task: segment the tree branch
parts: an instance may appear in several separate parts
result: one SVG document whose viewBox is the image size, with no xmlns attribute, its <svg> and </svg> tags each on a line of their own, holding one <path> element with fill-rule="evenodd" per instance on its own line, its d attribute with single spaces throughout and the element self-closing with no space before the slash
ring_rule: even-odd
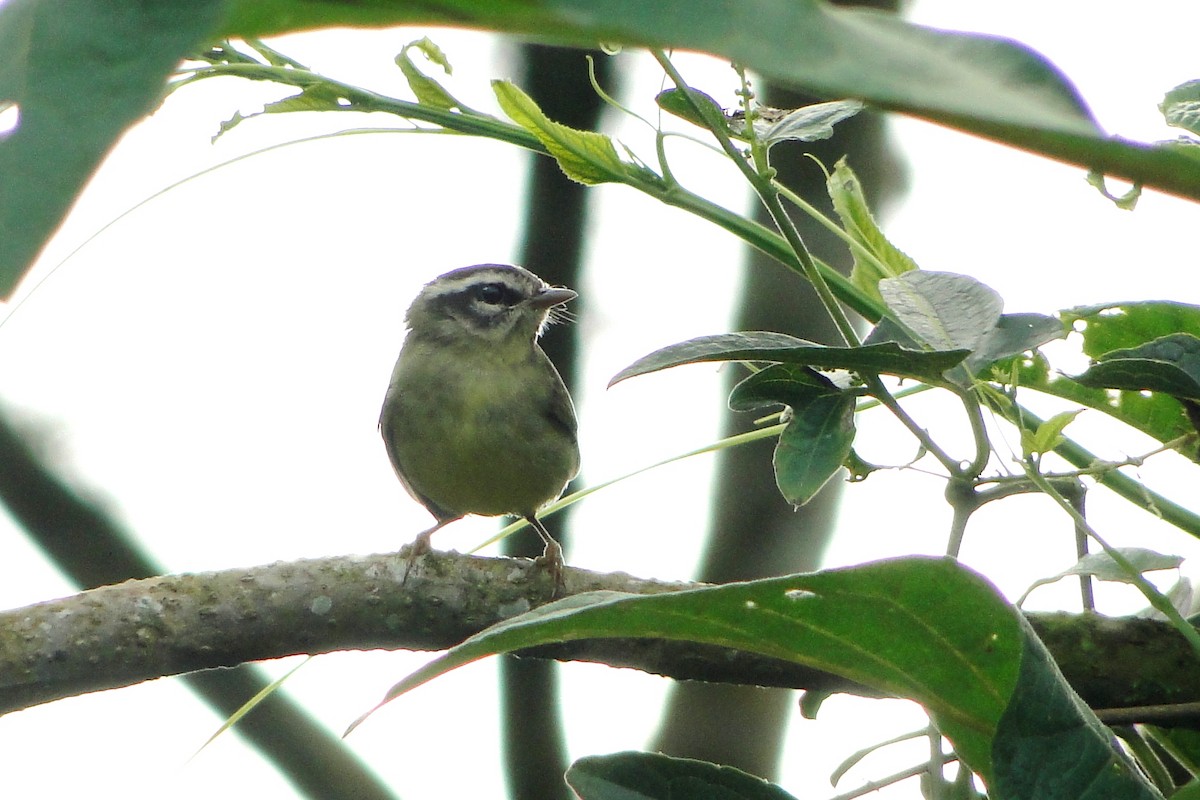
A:
<svg viewBox="0 0 1200 800">
<path fill-rule="evenodd" d="M 405 556 L 394 554 L 287 562 L 252 568 L 134 580 L 0 614 L 0 713 L 87 692 L 132 685 L 152 678 L 298 654 L 316 654 L 349 649 L 443 650 L 488 626 L 548 601 L 552 590 L 548 577 L 528 561 L 435 553 L 419 559 L 404 583 Z M 1072 684 L 1091 705 L 1108 709 L 1200 701 L 1200 665 L 1177 633 L 1164 623 L 1141 619 L 1110 619 L 1092 615 L 1030 615 Z M 789 662 L 709 646 L 654 640 L 608 639 L 558 645 L 527 653 L 541 657 L 600 662 L 688 680 L 784 687 L 875 696 L 877 692 L 836 676 Z M 696 586 L 567 568 L 567 594 L 603 589 L 648 594 Z M 1127 682 L 1116 665 L 1127 662 L 1138 681 Z"/>
</svg>

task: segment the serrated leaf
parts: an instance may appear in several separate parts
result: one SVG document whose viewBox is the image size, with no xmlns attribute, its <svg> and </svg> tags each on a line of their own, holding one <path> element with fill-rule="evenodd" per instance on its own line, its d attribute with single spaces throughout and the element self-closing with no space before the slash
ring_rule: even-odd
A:
<svg viewBox="0 0 1200 800">
<path fill-rule="evenodd" d="M 1200 135 L 1200 80 L 1192 80 L 1175 87 L 1167 93 L 1159 107 L 1168 125 L 1184 129 L 1193 134 Z"/>
<path fill-rule="evenodd" d="M 319 111 L 343 111 L 342 96 L 337 88 L 318 80 L 304 88 L 298 93 L 264 105 L 263 110 L 246 114 L 238 112 L 220 124 L 218 131 L 211 139 L 214 143 L 222 136 L 244 121 L 266 114 L 295 113 Z"/>
<path fill-rule="evenodd" d="M 777 486 L 786 501 L 797 507 L 807 504 L 841 468 L 849 456 L 855 435 L 854 417 L 855 397 L 849 393 L 815 393 L 791 406 L 791 417 L 781 434 L 775 448 L 773 462 Z"/>
<path fill-rule="evenodd" d="M 877 259 L 866 259 L 854 250 L 851 280 L 856 286 L 876 299 L 882 299 L 878 287 L 879 280 L 898 276 L 918 268 L 915 262 L 891 243 L 880 230 L 869 209 L 858 178 L 847 164 L 846 159 L 841 158 L 827 181 L 827 190 L 844 230 Z"/>
<path fill-rule="evenodd" d="M 573 763 L 566 773 L 566 781 L 581 800 L 707 800 L 714 798 L 730 798 L 734 800 L 796 800 L 793 796 L 777 786 L 729 766 L 722 766 L 698 760 L 676 758 L 656 753 L 625 752 L 608 755 L 584 757 Z"/>
<path fill-rule="evenodd" d="M 1175 333 L 1151 341 L 1137 347 L 1117 350 L 1105 354 L 1083 374 L 1075 377 L 1076 381 L 1087 387 L 1158 392 L 1177 398 L 1200 399 L 1200 338 L 1188 333 Z"/>
<path fill-rule="evenodd" d="M 1021 440 L 1023 455 L 1027 458 L 1034 455 L 1040 456 L 1055 449 L 1063 442 L 1062 432 L 1068 424 L 1085 409 L 1076 409 L 1068 411 L 1061 412 L 1046 420 L 1035 431 L 1021 430 Z"/>
<path fill-rule="evenodd" d="M 553 121 L 546 117 L 533 99 L 511 82 L 497 80 L 492 82 L 493 90 L 502 109 L 512 120 L 535 136 L 547 149 L 567 177 L 580 183 L 591 185 L 619 180 L 628 167 L 619 157 L 611 138 L 600 133 L 577 130 Z"/>
<path fill-rule="evenodd" d="M 1003 307 L 1003 301 L 993 289 L 966 275 L 942 272 L 912 271 L 899 276 L 882 279 L 877 285 L 883 300 L 897 319 L 909 328 L 925 345 L 942 350 L 966 349 L 975 350 L 998 324 Z"/>
<path fill-rule="evenodd" d="M 941 373 L 961 362 L 968 355 L 965 350 L 939 351 L 916 351 L 907 349 L 892 341 L 858 347 L 827 347 L 783 334 L 771 332 L 740 332 L 701 337 L 668 346 L 643 357 L 621 371 L 610 380 L 609 387 L 629 378 L 684 364 L 718 361 L 754 361 L 799 364 L 822 369 L 839 369 L 890 374 L 932 382 L 940 380 Z"/>
<path fill-rule="evenodd" d="M 395 58 L 395 62 L 400 69 L 419 104 L 447 110 L 458 108 L 463 110 L 464 106 L 436 81 L 423 73 L 409 55 L 409 51 L 414 49 L 420 52 L 431 62 L 441 67 L 447 75 L 452 74 L 452 67 L 444 52 L 427 36 L 407 44 Z"/>
</svg>

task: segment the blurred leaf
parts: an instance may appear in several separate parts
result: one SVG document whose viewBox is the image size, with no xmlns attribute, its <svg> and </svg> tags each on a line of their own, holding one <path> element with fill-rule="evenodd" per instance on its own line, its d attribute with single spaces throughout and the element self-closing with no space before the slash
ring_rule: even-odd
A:
<svg viewBox="0 0 1200 800">
<path fill-rule="evenodd" d="M 677 758 L 655 753 L 623 752 L 610 755 L 584 757 L 574 762 L 566 773 L 566 782 L 582 800 L 726 800 L 796 800 L 793 796 L 775 785 L 731 767 L 696 760 Z"/>
<path fill-rule="evenodd" d="M 643 357 L 621 371 L 610 380 L 609 387 L 629 378 L 684 364 L 715 361 L 755 361 L 800 364 L 822 369 L 839 369 L 890 374 L 936 382 L 943 371 L 960 363 L 967 354 L 964 350 L 938 351 L 918 351 L 905 349 L 893 341 L 858 347 L 827 347 L 783 334 L 770 332 L 740 332 L 701 337 L 668 346 Z"/>
<path fill-rule="evenodd" d="M 1200 135 L 1200 80 L 1192 80 L 1175 87 L 1167 93 L 1159 107 L 1168 125 L 1181 128 L 1193 134 Z"/>
<path fill-rule="evenodd" d="M 1025 46 L 999 37 L 939 31 L 870 10 L 838 8 L 817 0 L 746 0 L 716 13 L 701 13 L 687 0 L 663 0 L 650 6 L 633 0 L 546 0 L 540 3 L 437 0 L 420 3 L 298 3 L 293 0 L 155 0 L 135 4 L 114 0 L 9 0 L 0 10 L 0 102 L 15 100 L 22 110 L 19 131 L 0 142 L 0 235 L 0 300 L 7 296 L 74 200 L 74 195 L 124 128 L 151 110 L 172 68 L 202 41 L 230 35 L 249 37 L 325 27 L 449 24 L 502 31 L 568 44 L 592 47 L 598 39 L 626 45 L 666 46 L 716 53 L 774 80 L 824 96 L 858 98 L 883 109 L 898 110 L 1185 197 L 1200 198 L 1200 154 L 1172 143 L 1150 146 L 1110 138 L 1098 128 L 1076 90 L 1055 66 Z"/>
<path fill-rule="evenodd" d="M 19 110 L 18 127 L 0 138 L 0 302 L 7 298 L 62 219 L 89 176 L 125 129 L 155 109 L 161 100 L 167 75 L 186 54 L 212 35 L 227 9 L 222 0 L 158 0 L 11 0 L 0 5 L 0 102 L 13 101 Z"/>
<path fill-rule="evenodd" d="M 1022 429 L 1021 434 L 1022 454 L 1027 458 L 1034 455 L 1040 456 L 1055 449 L 1064 441 L 1062 432 L 1068 424 L 1085 409 L 1076 409 L 1068 411 L 1061 412 L 1046 420 L 1033 431 Z"/>
<path fill-rule="evenodd" d="M 619 157 L 610 137 L 596 132 L 576 130 L 548 119 L 541 111 L 534 100 L 511 82 L 497 80 L 492 82 L 493 90 L 502 109 L 512 120 L 535 136 L 556 160 L 566 176 L 580 183 L 591 185 L 618 180 L 629 168 Z"/>
<path fill-rule="evenodd" d="M 1101 193 L 1104 197 L 1112 202 L 1118 209 L 1130 211 L 1134 210 L 1141 196 L 1143 187 L 1141 183 L 1135 182 L 1124 194 L 1116 195 L 1109 190 L 1106 177 L 1103 173 L 1096 170 L 1090 170 L 1086 177 L 1087 182 Z"/>
<path fill-rule="evenodd" d="M 1200 338 L 1188 333 L 1174 333 L 1132 348 L 1116 350 L 1106 353 L 1082 374 L 1073 379 L 1090 388 L 1159 392 L 1177 398 L 1200 399 Z"/>
<path fill-rule="evenodd" d="M 975 350 L 998 324 L 1004 303 L 994 290 L 969 276 L 955 273 L 918 271 L 880 280 L 878 288 L 885 303 L 899 321 L 908 327 L 925 345 L 940 350 Z"/>
<path fill-rule="evenodd" d="M 545 644 L 589 638 L 642 637 L 701 642 L 787 659 L 837 674 L 924 705 L 967 765 L 990 783 L 996 776 L 1019 787 L 1042 781 L 1048 773 L 1062 771 L 1063 752 L 1047 752 L 1065 738 L 1087 758 L 1069 769 L 1071 778 L 1087 777 L 1114 793 L 1090 795 L 1118 800 L 1158 797 L 1129 774 L 1129 766 L 1108 750 L 1108 737 L 1089 710 L 1078 701 L 1023 618 L 986 580 L 950 559 L 908 557 L 837 570 L 645 596 L 597 591 L 569 597 L 499 624 L 472 637 L 392 687 L 380 705 L 456 667 L 490 655 Z M 1007 800 L 1065 800 L 1083 795 L 996 792 Z M 1053 725 L 1043 725 L 1034 710 L 1044 703 Z M 1039 735 L 1051 746 L 1034 747 Z"/>
<path fill-rule="evenodd" d="M 865 259 L 856 250 L 852 249 L 854 263 L 851 272 L 851 281 L 859 288 L 876 299 L 882 299 L 877 283 L 884 278 L 896 277 L 918 268 L 914 261 L 890 243 L 878 226 L 863 195 L 860 181 L 842 157 L 837 163 L 833 172 L 827 179 L 827 190 L 845 232 L 874 256 L 875 260 Z"/>
<path fill-rule="evenodd" d="M 1200 800 L 1200 779 L 1194 779 L 1188 783 L 1171 795 L 1171 800 Z"/>
</svg>

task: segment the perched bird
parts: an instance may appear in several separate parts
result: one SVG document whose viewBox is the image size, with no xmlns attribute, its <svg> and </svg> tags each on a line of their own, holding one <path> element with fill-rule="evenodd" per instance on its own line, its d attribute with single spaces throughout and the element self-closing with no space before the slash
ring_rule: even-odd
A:
<svg viewBox="0 0 1200 800">
<path fill-rule="evenodd" d="M 550 286 L 525 268 L 486 263 L 454 270 L 426 283 L 406 313 L 408 333 L 392 373 L 378 424 L 392 465 L 406 490 L 434 516 L 437 524 L 417 536 L 410 549 L 408 571 L 416 557 L 430 550 L 431 535 L 447 524 L 469 514 L 489 516 L 512 514 L 526 519 L 546 544 L 539 562 L 545 564 L 559 590 L 561 586 L 562 549 L 535 515 L 540 508 L 558 498 L 579 467 L 576 418 L 571 398 L 558 372 L 536 341 L 559 307 L 577 296 L 573 290 Z"/>
</svg>

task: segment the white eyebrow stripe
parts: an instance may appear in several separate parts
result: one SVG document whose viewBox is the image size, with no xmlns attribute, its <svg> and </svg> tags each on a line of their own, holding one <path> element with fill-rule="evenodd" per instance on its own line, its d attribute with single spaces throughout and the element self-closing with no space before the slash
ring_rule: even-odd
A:
<svg viewBox="0 0 1200 800">
<path fill-rule="evenodd" d="M 429 284 L 421 291 L 428 298 L 442 297 L 461 293 L 474 286 L 484 283 L 503 283 L 514 289 L 525 293 L 529 288 L 528 283 L 520 274 L 507 270 L 491 268 L 485 268 L 473 273 L 450 279 L 440 278 Z"/>
</svg>

